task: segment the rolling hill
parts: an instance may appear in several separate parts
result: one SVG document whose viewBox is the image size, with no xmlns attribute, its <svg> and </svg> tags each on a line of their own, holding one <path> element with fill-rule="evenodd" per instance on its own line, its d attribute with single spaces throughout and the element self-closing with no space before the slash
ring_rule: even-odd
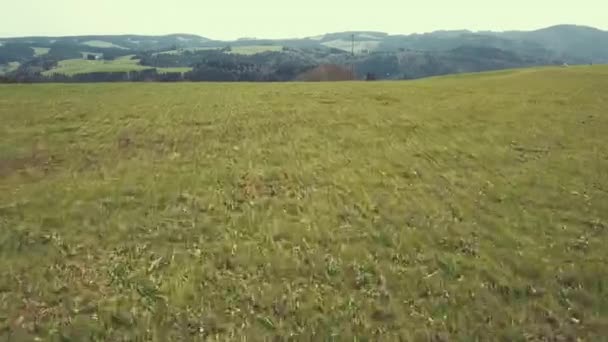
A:
<svg viewBox="0 0 608 342">
<path fill-rule="evenodd" d="M 595 61 L 599 63 L 608 63 L 608 32 L 589 27 L 569 25 L 559 25 L 547 28 L 529 32 L 505 32 L 502 36 L 512 39 L 534 42 L 566 58 L 574 58 L 580 61 Z"/>
<path fill-rule="evenodd" d="M 177 45 L 185 47 L 198 47 L 210 41 L 210 39 L 195 35 L 185 34 L 171 34 L 173 35 L 155 36 L 133 35 L 106 35 L 84 36 L 54 37 L 33 37 L 11 38 L 0 38 L 3 44 L 19 44 L 46 47 L 51 47 L 57 45 L 65 45 L 88 46 L 103 48 L 111 48 L 115 47 L 133 50 L 148 50 L 163 49 L 173 45 Z"/>
<path fill-rule="evenodd" d="M 608 66 L 579 66 L 567 68 L 535 68 L 397 82 L 287 83 L 242 84 L 210 83 L 66 84 L 0 85 L 0 340 L 187 341 L 229 340 L 512 341 L 602 341 L 608 334 L 608 143 Z"/>
<path fill-rule="evenodd" d="M 0 72 L 5 74 L 34 75 L 40 72 L 40 66 L 43 65 L 42 72 L 47 72 L 61 61 L 74 59 L 91 54 L 110 60 L 130 55 L 138 55 L 143 67 L 190 68 L 206 63 L 210 57 L 218 59 L 210 50 L 222 51 L 226 54 L 261 55 L 256 60 L 256 69 L 271 69 L 282 68 L 299 69 L 327 64 L 355 65 L 359 79 L 371 73 L 380 79 L 395 79 L 414 78 L 452 73 L 545 65 L 608 63 L 608 32 L 589 27 L 569 25 L 559 25 L 534 31 L 504 32 L 439 31 L 421 34 L 401 35 L 391 35 L 381 32 L 361 31 L 330 33 L 308 38 L 276 40 L 245 38 L 233 41 L 219 41 L 195 35 L 181 34 L 162 36 L 123 35 L 119 36 L 32 37 L 14 38 L 0 38 Z M 290 58 L 294 59 L 286 64 L 298 64 L 297 68 L 289 65 L 276 66 L 277 60 L 285 61 Z M 264 77 L 264 79 L 283 80 L 279 75 Z M 355 56 L 350 56 L 353 35 Z M 11 66 L 18 62 L 20 67 L 16 70 Z M 223 80 L 240 79 L 237 75 Z M 235 59 L 225 55 L 226 61 Z M 239 58 L 245 63 L 251 63 L 244 58 Z"/>
</svg>

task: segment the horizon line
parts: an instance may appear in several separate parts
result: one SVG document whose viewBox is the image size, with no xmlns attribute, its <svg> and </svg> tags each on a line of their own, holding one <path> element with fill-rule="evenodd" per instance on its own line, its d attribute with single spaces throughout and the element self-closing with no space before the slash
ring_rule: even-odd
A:
<svg viewBox="0 0 608 342">
<path fill-rule="evenodd" d="M 28 35 L 0 36 L 0 39 L 16 39 L 39 38 L 59 38 L 82 37 L 124 36 L 139 36 L 143 37 L 174 36 L 184 35 L 195 36 L 213 41 L 223 41 L 254 40 L 283 40 L 306 39 L 323 36 L 330 34 L 345 33 L 382 33 L 390 36 L 411 35 L 418 35 L 429 34 L 439 32 L 453 32 L 464 31 L 474 33 L 478 33 L 491 32 L 495 33 L 514 32 L 530 32 L 563 26 L 569 26 L 587 28 L 593 29 L 604 32 L 608 31 L 594 26 L 578 24 L 554 24 L 556 25 L 544 26 L 539 28 L 527 30 L 523 29 L 493 30 L 489 29 L 481 30 L 473 30 L 464 28 L 458 29 L 440 29 L 429 31 L 405 33 L 398 33 L 374 30 L 352 30 L 328 32 L 312 35 L 295 37 L 271 38 L 249 37 L 245 36 L 232 39 L 217 39 L 194 33 L 176 33 L 154 34 L 121 33 L 119 34 L 105 34 L 101 33 L 91 34 L 55 35 Z"/>
</svg>

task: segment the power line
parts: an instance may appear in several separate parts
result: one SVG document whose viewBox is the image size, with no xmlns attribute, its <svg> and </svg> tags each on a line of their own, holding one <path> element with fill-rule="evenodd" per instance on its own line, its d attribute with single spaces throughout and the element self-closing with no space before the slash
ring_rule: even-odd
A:
<svg viewBox="0 0 608 342">
<path fill-rule="evenodd" d="M 355 35 L 354 32 L 351 36 L 351 80 L 353 80 L 355 79 L 354 70 L 354 49 L 355 39 Z"/>
</svg>

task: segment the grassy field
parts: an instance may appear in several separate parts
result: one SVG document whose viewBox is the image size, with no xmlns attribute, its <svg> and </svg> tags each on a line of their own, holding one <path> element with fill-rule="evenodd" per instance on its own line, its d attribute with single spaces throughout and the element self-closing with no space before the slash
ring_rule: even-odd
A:
<svg viewBox="0 0 608 342">
<path fill-rule="evenodd" d="M 284 48 L 282 46 L 266 45 L 252 45 L 248 46 L 235 46 L 231 47 L 231 51 L 230 52 L 234 54 L 251 55 L 265 52 L 280 51 Z"/>
<path fill-rule="evenodd" d="M 608 67 L 553 68 L 403 82 L 244 84 L 130 84 L 0 85 L 0 276 L 0 338 L 18 341 L 35 339 L 120 341 L 133 340 L 260 340 L 267 338 L 302 340 L 358 340 L 598 341 L 608 337 L 608 169 Z"/>
<path fill-rule="evenodd" d="M 124 56 L 111 61 L 98 60 L 73 59 L 60 61 L 57 67 L 42 73 L 45 75 L 59 74 L 72 75 L 83 73 L 100 72 L 124 72 L 150 69 L 153 67 L 147 66 L 139 65 L 139 60 L 134 60 L 130 58 L 133 56 Z M 159 73 L 174 72 L 186 72 L 191 70 L 191 68 L 156 68 Z"/>
<path fill-rule="evenodd" d="M 114 48 L 125 49 L 124 47 L 114 44 L 113 43 L 99 40 L 91 40 L 81 43 L 84 45 L 101 48 Z"/>
<path fill-rule="evenodd" d="M 48 54 L 48 53 L 50 50 L 50 48 L 40 47 L 33 47 L 35 56 L 40 56 Z"/>
</svg>

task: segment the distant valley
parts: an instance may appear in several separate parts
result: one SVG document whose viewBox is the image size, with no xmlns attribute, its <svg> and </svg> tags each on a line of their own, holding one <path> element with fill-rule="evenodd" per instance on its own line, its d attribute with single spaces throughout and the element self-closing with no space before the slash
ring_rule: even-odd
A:
<svg viewBox="0 0 608 342">
<path fill-rule="evenodd" d="M 544 65 L 608 64 L 608 32 L 585 26 L 559 25 L 534 31 L 509 31 L 505 32 L 439 31 L 421 34 L 395 35 L 379 32 L 362 31 L 331 33 L 313 37 L 277 40 L 246 38 L 233 41 L 224 41 L 188 34 L 177 34 L 162 36 L 121 35 L 91 36 L 0 38 L 0 76 L 5 81 L 88 81 L 135 81 L 144 80 L 179 81 L 268 81 L 368 79 L 411 79 L 439 75 Z"/>
</svg>

